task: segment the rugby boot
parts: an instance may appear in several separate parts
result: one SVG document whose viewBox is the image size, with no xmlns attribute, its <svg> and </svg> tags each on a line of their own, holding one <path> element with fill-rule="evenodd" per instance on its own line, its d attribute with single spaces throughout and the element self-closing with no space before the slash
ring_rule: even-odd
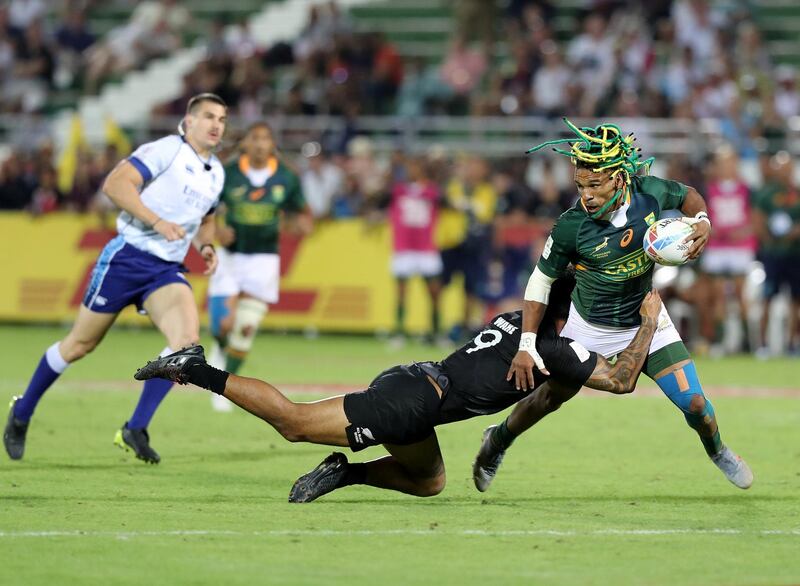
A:
<svg viewBox="0 0 800 586">
<path fill-rule="evenodd" d="M 137 370 L 133 377 L 137 380 L 146 380 L 154 378 L 161 378 L 184 385 L 188 382 L 187 373 L 189 368 L 194 365 L 206 363 L 203 347 L 200 345 L 194 345 L 180 350 L 176 352 L 163 357 L 160 357 L 152 361 L 148 361 L 146 365 Z"/>
<path fill-rule="evenodd" d="M 484 492 L 488 489 L 496 474 L 498 469 L 504 458 L 505 450 L 499 451 L 494 445 L 492 441 L 492 434 L 498 425 L 492 425 L 485 429 L 479 451 L 473 464 L 473 480 L 476 487 L 480 492 Z"/>
<path fill-rule="evenodd" d="M 133 450 L 137 458 L 146 462 L 156 464 L 160 462 L 160 457 L 158 453 L 150 447 L 149 441 L 150 441 L 149 435 L 146 429 L 129 429 L 127 422 L 116 434 L 114 440 L 114 444 L 126 451 Z"/>
<path fill-rule="evenodd" d="M 3 436 L 3 440 L 6 452 L 12 460 L 19 460 L 23 458 L 27 431 L 30 423 L 22 421 L 15 417 L 14 412 L 14 406 L 16 402 L 20 397 L 15 396 L 11 399 L 8 417 Z"/>
<path fill-rule="evenodd" d="M 291 488 L 288 501 L 292 503 L 301 503 L 310 502 L 336 489 L 347 472 L 348 461 L 345 455 L 339 452 L 335 452 L 330 455 L 311 471 L 298 479 Z"/>
<path fill-rule="evenodd" d="M 712 462 L 722 471 L 728 480 L 736 486 L 742 489 L 747 489 L 752 485 L 754 478 L 752 471 L 745 461 L 725 445 L 722 450 L 711 458 Z"/>
</svg>

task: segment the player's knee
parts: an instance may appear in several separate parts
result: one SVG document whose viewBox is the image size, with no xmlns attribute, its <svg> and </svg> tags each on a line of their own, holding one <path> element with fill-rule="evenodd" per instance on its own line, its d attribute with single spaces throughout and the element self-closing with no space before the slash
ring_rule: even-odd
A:
<svg viewBox="0 0 800 586">
<path fill-rule="evenodd" d="M 243 353 L 249 352 L 253 345 L 254 339 L 261 321 L 267 310 L 267 305 L 262 301 L 250 298 L 240 299 L 238 304 L 230 334 L 228 340 L 229 347 L 234 350 Z"/>
<path fill-rule="evenodd" d="M 694 415 L 704 415 L 706 411 L 706 402 L 705 397 L 701 394 L 693 394 L 689 403 L 687 410 L 689 414 Z"/>
<path fill-rule="evenodd" d="M 561 399 L 551 394 L 548 394 L 545 400 L 544 404 L 544 408 L 547 413 L 551 413 L 559 409 L 563 403 Z"/>
<path fill-rule="evenodd" d="M 296 405 L 292 405 L 281 413 L 277 415 L 269 422 L 280 434 L 284 439 L 292 443 L 303 442 L 308 441 L 307 426 L 300 416 Z"/>
<path fill-rule="evenodd" d="M 446 484 L 446 475 L 443 469 L 441 472 L 432 477 L 420 479 L 417 483 L 417 496 L 424 497 L 429 497 L 438 495 L 443 491 Z"/>
</svg>

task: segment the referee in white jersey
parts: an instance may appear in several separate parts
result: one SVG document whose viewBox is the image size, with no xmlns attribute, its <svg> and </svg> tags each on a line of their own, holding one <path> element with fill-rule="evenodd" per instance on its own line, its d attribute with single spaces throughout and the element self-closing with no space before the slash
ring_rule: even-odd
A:
<svg viewBox="0 0 800 586">
<path fill-rule="evenodd" d="M 166 354 L 199 342 L 199 319 L 197 307 L 182 262 L 192 244 L 199 250 L 206 264 L 206 275 L 216 269 L 217 257 L 212 243 L 215 229 L 214 213 L 224 182 L 224 169 L 213 153 L 222 138 L 226 123 L 227 106 L 219 96 L 204 92 L 190 99 L 178 135 L 171 135 L 141 146 L 113 169 L 104 182 L 103 192 L 122 210 L 117 220 L 118 236 L 106 245 L 99 257 L 73 327 L 66 337 L 48 348 L 37 366 L 23 395 L 13 398 L 4 433 L 4 446 L 11 459 L 22 459 L 27 431 L 37 404 L 45 392 L 69 365 L 93 350 L 102 339 L 122 309 L 132 304 L 145 311 L 167 340 Z M 149 445 L 148 425 L 156 409 L 172 385 L 168 380 L 155 379 L 147 381 L 133 415 L 116 434 L 115 443 L 125 449 L 132 449 L 138 458 L 151 463 L 159 463 L 160 457 Z"/>
</svg>

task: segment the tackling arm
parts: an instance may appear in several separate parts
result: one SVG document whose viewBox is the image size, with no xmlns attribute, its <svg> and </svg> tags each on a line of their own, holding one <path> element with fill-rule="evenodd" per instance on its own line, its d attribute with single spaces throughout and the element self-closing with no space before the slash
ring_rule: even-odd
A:
<svg viewBox="0 0 800 586">
<path fill-rule="evenodd" d="M 596 366 L 590 378 L 584 383 L 586 387 L 618 394 L 631 393 L 634 389 L 645 360 L 649 353 L 649 349 L 657 324 L 657 318 L 642 315 L 642 323 L 634 338 L 625 350 L 618 355 L 616 361 L 613 365 L 598 354 Z"/>
</svg>

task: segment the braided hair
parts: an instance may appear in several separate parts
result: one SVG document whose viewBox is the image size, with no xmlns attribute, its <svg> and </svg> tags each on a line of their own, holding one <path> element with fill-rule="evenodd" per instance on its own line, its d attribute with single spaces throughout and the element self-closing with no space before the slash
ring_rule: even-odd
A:
<svg viewBox="0 0 800 586">
<path fill-rule="evenodd" d="M 573 133 L 575 137 L 547 141 L 528 150 L 527 153 L 533 153 L 546 147 L 561 144 L 568 144 L 570 149 L 554 148 L 555 152 L 569 157 L 574 165 L 588 168 L 594 172 L 611 171 L 611 178 L 615 178 L 618 174 L 622 173 L 625 185 L 630 185 L 632 177 L 642 170 L 647 174 L 655 159 L 652 157 L 642 160 L 640 155 L 641 149 L 633 145 L 635 138 L 632 132 L 625 137 L 617 125 L 608 123 L 602 124 L 595 127 L 577 127 L 565 117 L 564 122 Z M 612 200 L 613 202 L 620 196 L 619 191 Z M 592 217 L 601 217 L 601 213 L 597 212 Z M 602 213 L 610 206 L 603 206 Z"/>
</svg>

